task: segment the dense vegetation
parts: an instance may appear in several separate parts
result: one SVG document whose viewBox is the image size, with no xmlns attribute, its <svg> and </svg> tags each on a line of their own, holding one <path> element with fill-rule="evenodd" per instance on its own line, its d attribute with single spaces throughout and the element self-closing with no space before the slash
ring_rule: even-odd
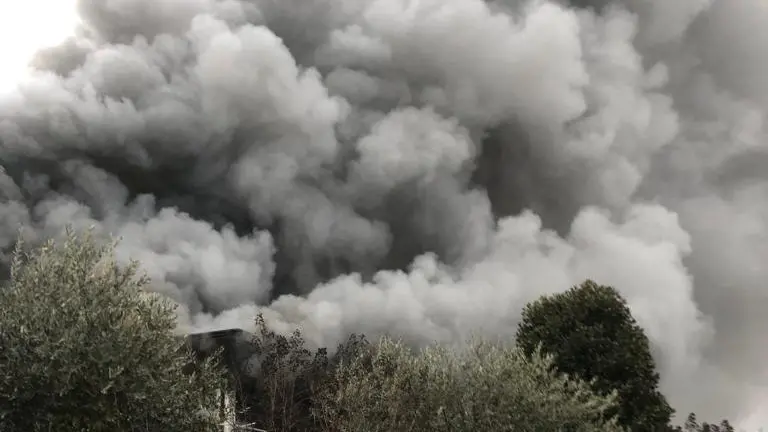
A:
<svg viewBox="0 0 768 432">
<path fill-rule="evenodd" d="M 670 422 L 674 411 L 658 388 L 659 378 L 651 352 L 648 338 L 633 317 L 627 303 L 613 287 L 599 285 L 588 279 L 583 283 L 562 293 L 543 297 L 527 305 L 524 309 L 516 337 L 516 344 L 529 355 L 539 350 L 554 356 L 556 370 L 590 381 L 597 394 L 618 393 L 617 404 L 605 412 L 610 416 L 616 415 L 620 425 L 631 431 L 703 431 L 716 432 L 732 430 L 725 419 L 719 426 L 705 423 L 697 424 L 695 414 L 690 414 L 684 427 L 671 427 Z"/>
<path fill-rule="evenodd" d="M 142 292 L 146 279 L 137 276 L 134 266 L 119 268 L 112 259 L 109 248 L 97 247 L 87 237 L 79 239 L 70 233 L 66 241 L 57 246 L 51 241 L 32 253 L 23 253 L 19 244 L 12 264 L 10 281 L 0 291 L 0 431 L 208 431 L 218 423 L 216 389 L 222 388 L 224 376 L 212 358 L 197 365 L 195 373 L 187 375 L 182 372 L 191 358 L 182 341 L 171 333 L 175 326 L 173 308 L 162 298 Z"/>
<path fill-rule="evenodd" d="M 598 285 L 590 280 L 563 293 L 539 299 L 525 307 L 516 338 L 517 344 L 527 353 L 531 353 L 540 346 L 545 352 L 554 354 L 556 367 L 561 372 L 574 375 L 593 382 L 593 387 L 602 394 L 616 390 L 619 395 L 619 404 L 608 413 L 618 415 L 619 422 L 630 430 L 645 431 L 662 431 L 669 423 L 673 411 L 658 389 L 659 376 L 656 371 L 648 340 L 643 331 L 635 321 L 626 303 L 614 288 Z"/>
<path fill-rule="evenodd" d="M 569 379 L 553 370 L 551 358 L 536 355 L 530 358 L 514 347 L 504 348 L 480 341 L 470 343 L 467 350 L 458 353 L 436 345 L 414 354 L 401 343 L 385 339 L 374 346 L 369 354 L 355 357 L 350 363 L 340 365 L 335 372 L 334 387 L 319 394 L 317 410 L 327 430 L 384 432 L 391 431 L 531 431 L 621 431 L 614 419 L 602 419 L 602 413 L 613 404 L 613 396 L 601 397 L 596 395 L 585 381 Z"/>
<path fill-rule="evenodd" d="M 255 360 L 238 385 L 240 418 L 250 426 L 272 432 L 499 431 L 652 431 L 721 432 L 734 430 L 725 420 L 718 425 L 699 424 L 692 413 L 683 426 L 671 426 L 672 409 L 658 389 L 658 378 L 647 339 L 616 290 L 588 281 L 561 294 L 543 298 L 526 306 L 514 345 L 472 339 L 461 350 L 437 346 L 415 351 L 398 341 L 386 338 L 372 343 L 355 334 L 329 356 L 325 350 L 308 351 L 299 332 L 286 336 L 272 332 L 261 317 L 256 317 L 257 330 L 249 347 Z M 167 302 L 142 290 L 148 281 L 136 274 L 136 265 L 123 269 L 115 264 L 109 248 L 95 246 L 89 237 L 77 237 L 70 233 L 62 244 L 49 243 L 29 253 L 16 248 L 10 279 L 0 291 L 0 431 L 215 431 L 222 421 L 217 391 L 228 381 L 215 355 L 188 368 L 193 357 L 182 340 L 174 335 L 174 310 Z"/>
</svg>

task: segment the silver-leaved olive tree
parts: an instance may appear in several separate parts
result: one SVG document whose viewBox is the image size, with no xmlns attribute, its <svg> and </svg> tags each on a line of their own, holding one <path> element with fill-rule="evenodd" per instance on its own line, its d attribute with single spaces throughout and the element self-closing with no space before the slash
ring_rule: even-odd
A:
<svg viewBox="0 0 768 432">
<path fill-rule="evenodd" d="M 63 242 L 57 244 L 52 241 L 28 251 L 19 243 L 13 258 L 10 277 L 0 288 L 0 431 L 211 431 L 219 429 L 220 419 L 217 409 L 217 390 L 222 388 L 223 372 L 215 365 L 215 357 L 199 362 L 192 373 L 183 371 L 191 362 L 192 354 L 174 333 L 175 317 L 172 304 L 160 297 L 146 293 L 147 279 L 138 274 L 136 265 L 119 266 L 112 257 L 112 245 L 100 246 L 88 235 L 78 236 L 69 231 Z"/>
</svg>

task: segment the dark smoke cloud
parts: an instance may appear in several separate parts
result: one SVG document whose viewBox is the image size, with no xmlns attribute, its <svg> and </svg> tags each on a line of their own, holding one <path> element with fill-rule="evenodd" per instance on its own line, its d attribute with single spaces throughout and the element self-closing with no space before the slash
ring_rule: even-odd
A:
<svg viewBox="0 0 768 432">
<path fill-rule="evenodd" d="M 695 410 L 711 417 L 747 415 L 765 389 L 767 345 L 761 342 L 767 325 L 768 186 L 765 114 L 768 110 L 766 5 L 756 0 L 577 0 L 567 1 L 362 0 L 80 0 L 82 26 L 71 40 L 37 55 L 38 72 L 0 100 L 0 248 L 7 253 L 21 226 L 30 242 L 58 235 L 67 224 L 124 237 L 117 256 L 140 259 L 156 289 L 181 303 L 180 328 L 195 331 L 232 326 L 248 327 L 259 310 L 277 331 L 302 326 L 313 344 L 333 346 L 351 332 L 395 333 L 415 343 L 457 341 L 477 331 L 510 337 L 525 303 L 543 294 L 558 292 L 589 277 L 621 289 L 653 343 L 666 391 L 679 411 Z"/>
</svg>

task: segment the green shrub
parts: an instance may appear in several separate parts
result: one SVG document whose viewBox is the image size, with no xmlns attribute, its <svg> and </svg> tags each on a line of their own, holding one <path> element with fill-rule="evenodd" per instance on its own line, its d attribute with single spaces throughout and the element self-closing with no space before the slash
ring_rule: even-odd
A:
<svg viewBox="0 0 768 432">
<path fill-rule="evenodd" d="M 30 252 L 23 252 L 20 242 L 13 259 L 10 279 L 0 291 L 0 431 L 203 431 L 216 430 L 217 389 L 221 388 L 224 376 L 211 360 L 200 363 L 190 376 L 181 371 L 190 362 L 191 354 L 182 341 L 172 333 L 176 325 L 172 305 L 160 298 L 142 291 L 149 281 L 137 275 L 135 263 L 127 268 L 118 266 L 113 259 L 111 247 L 96 246 L 90 236 L 78 237 L 70 231 L 61 245 L 50 242 Z"/>
<path fill-rule="evenodd" d="M 440 431 L 474 432 L 479 431 L 620 431 L 613 421 L 603 421 L 603 413 L 613 402 L 612 396 L 596 396 L 585 382 L 568 378 L 553 371 L 551 359 L 534 355 L 530 360 L 517 348 L 500 347 L 486 342 L 475 342 L 465 351 L 453 351 L 436 345 L 414 354 L 401 343 L 384 338 L 377 346 L 359 352 L 348 361 L 340 364 L 335 371 L 335 385 L 327 387 L 317 398 L 315 410 L 318 417 L 324 420 L 324 430 L 341 432 Z"/>
</svg>

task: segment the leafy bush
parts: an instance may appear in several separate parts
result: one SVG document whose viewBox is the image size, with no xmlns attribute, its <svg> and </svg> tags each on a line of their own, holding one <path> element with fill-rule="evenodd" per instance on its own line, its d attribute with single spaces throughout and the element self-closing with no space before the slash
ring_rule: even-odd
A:
<svg viewBox="0 0 768 432">
<path fill-rule="evenodd" d="M 175 326 L 173 305 L 142 290 L 149 281 L 137 275 L 136 264 L 123 269 L 114 262 L 110 247 L 97 247 L 89 236 L 79 237 L 70 232 L 61 246 L 50 242 L 30 252 L 23 252 L 20 241 L 14 256 L 10 279 L 0 290 L 0 431 L 216 431 L 217 390 L 221 389 L 223 375 L 212 360 L 198 364 L 193 374 L 185 375 L 182 371 L 192 358 L 183 341 L 172 333 Z"/>
<path fill-rule="evenodd" d="M 553 371 L 551 359 L 535 355 L 530 360 L 518 349 L 501 347 L 485 342 L 474 342 L 466 351 L 453 351 L 436 345 L 415 354 L 402 344 L 383 338 L 378 345 L 367 350 L 361 350 L 337 367 L 334 374 L 334 383 L 317 396 L 315 412 L 327 432 L 452 431 L 620 431 L 614 421 L 603 421 L 603 412 L 614 403 L 612 397 L 595 395 L 587 383 L 560 375 Z"/>
<path fill-rule="evenodd" d="M 580 377 L 593 383 L 595 390 L 602 394 L 618 391 L 618 407 L 607 412 L 612 415 L 618 414 L 619 423 L 632 430 L 644 432 L 668 430 L 672 409 L 658 389 L 659 378 L 645 333 L 633 318 L 625 301 L 614 288 L 599 285 L 591 281 L 586 282 L 563 293 L 541 298 L 525 307 L 517 334 L 517 344 L 526 354 L 531 354 L 540 347 L 544 352 L 554 355 L 556 368 L 562 372 Z"/>
</svg>

